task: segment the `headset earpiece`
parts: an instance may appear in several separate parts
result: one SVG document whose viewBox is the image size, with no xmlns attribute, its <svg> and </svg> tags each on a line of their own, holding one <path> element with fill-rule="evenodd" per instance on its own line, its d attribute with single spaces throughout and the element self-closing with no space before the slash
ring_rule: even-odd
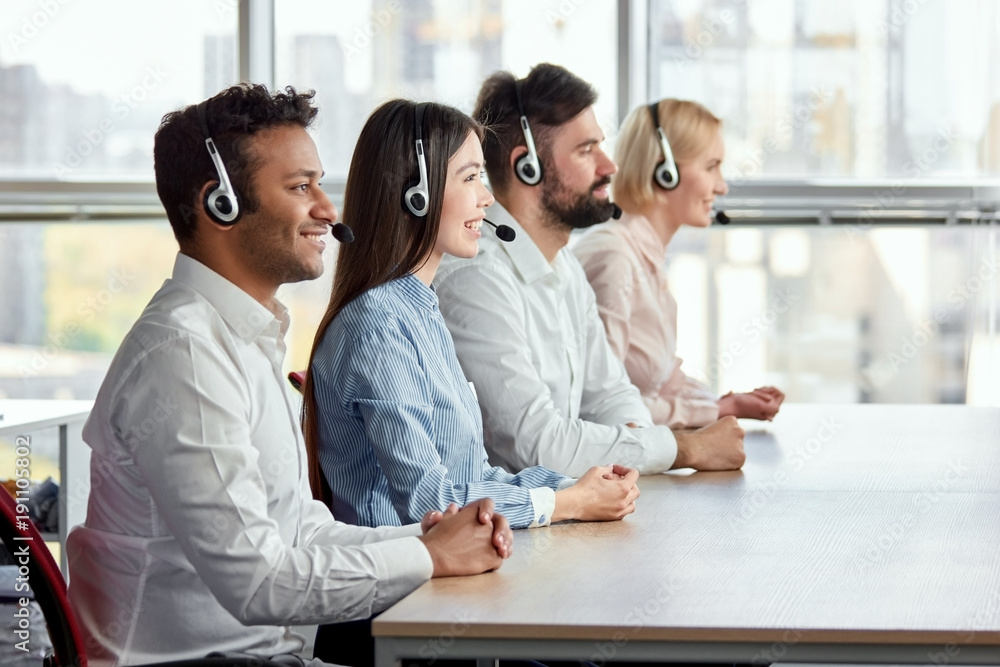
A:
<svg viewBox="0 0 1000 667">
<path fill-rule="evenodd" d="M 658 108 L 658 102 L 654 102 L 648 106 L 664 157 L 663 161 L 659 162 L 654 171 L 653 177 L 658 186 L 666 190 L 673 190 L 679 185 L 680 175 L 668 141 L 659 121 Z"/>
<path fill-rule="evenodd" d="M 415 151 L 419 176 L 419 180 L 409 182 L 403 196 L 404 208 L 417 217 L 424 217 L 428 214 L 430 196 L 429 195 L 426 161 L 422 139 L 422 124 L 424 110 L 426 103 L 418 103 L 415 107 L 414 113 L 415 125 L 414 133 L 415 139 Z"/>
<path fill-rule="evenodd" d="M 525 139 L 527 152 L 515 162 L 514 169 L 516 175 L 519 180 L 529 186 L 537 185 L 542 179 L 542 169 L 528 121 L 522 104 L 522 88 L 523 80 L 516 80 L 515 85 L 515 92 L 518 110 L 520 126 Z"/>
<path fill-rule="evenodd" d="M 214 221 L 222 225 L 232 225 L 238 221 L 242 212 L 237 194 L 231 183 L 223 162 L 210 135 L 207 119 L 206 100 L 197 105 L 196 111 L 205 143 L 219 179 L 218 184 L 206 191 L 203 201 L 203 207 L 207 215 Z"/>
</svg>

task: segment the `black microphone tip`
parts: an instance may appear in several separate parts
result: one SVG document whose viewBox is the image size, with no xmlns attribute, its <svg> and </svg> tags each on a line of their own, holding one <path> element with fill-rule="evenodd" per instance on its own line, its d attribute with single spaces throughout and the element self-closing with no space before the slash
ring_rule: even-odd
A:
<svg viewBox="0 0 1000 667">
<path fill-rule="evenodd" d="M 510 227 L 506 225 L 498 225 L 484 218 L 483 221 L 494 228 L 496 236 L 502 241 L 509 242 L 513 241 L 516 237 L 516 232 Z"/>
<path fill-rule="evenodd" d="M 620 219 L 622 213 L 622 209 L 616 204 L 612 203 L 612 212 L 611 217 L 616 220 Z"/>
<path fill-rule="evenodd" d="M 723 225 L 726 225 L 730 223 L 730 219 L 727 214 L 723 211 L 719 210 L 714 210 L 716 223 Z"/>
<path fill-rule="evenodd" d="M 331 227 L 331 232 L 335 239 L 341 243 L 346 244 L 354 241 L 354 236 L 352 230 L 346 225 L 342 223 L 336 223 Z"/>
<path fill-rule="evenodd" d="M 510 242 L 514 240 L 516 236 L 516 232 L 510 227 L 505 225 L 499 225 L 496 229 L 496 234 L 499 239 L 506 242 Z"/>
</svg>

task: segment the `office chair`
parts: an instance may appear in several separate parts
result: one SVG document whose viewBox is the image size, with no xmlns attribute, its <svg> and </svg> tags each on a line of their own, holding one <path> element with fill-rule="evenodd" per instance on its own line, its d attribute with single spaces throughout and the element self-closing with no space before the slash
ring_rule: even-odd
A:
<svg viewBox="0 0 1000 667">
<path fill-rule="evenodd" d="M 25 545 L 29 545 L 29 579 L 33 593 L 45 619 L 52 645 L 52 652 L 44 660 L 44 667 L 87 667 L 88 663 L 81 634 L 67 599 L 65 582 L 57 565 L 35 525 L 25 514 L 17 514 L 16 501 L 4 487 L 0 492 L 0 537 L 12 555 Z M 145 667 L 287 667 L 291 663 L 264 659 L 249 655 L 221 656 L 156 663 Z"/>
</svg>

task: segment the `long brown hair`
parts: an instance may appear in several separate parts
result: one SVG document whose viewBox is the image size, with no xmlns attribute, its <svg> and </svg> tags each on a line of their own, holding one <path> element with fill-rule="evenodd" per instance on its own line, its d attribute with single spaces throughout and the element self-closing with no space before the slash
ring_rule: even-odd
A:
<svg viewBox="0 0 1000 667">
<path fill-rule="evenodd" d="M 434 247 L 439 229 L 449 159 L 460 149 L 471 132 L 482 140 L 483 128 L 458 109 L 435 103 L 424 103 L 421 131 L 428 176 L 429 208 L 426 216 L 418 219 L 403 206 L 403 194 L 410 184 L 419 179 L 415 146 L 415 102 L 399 99 L 384 103 L 371 114 L 360 133 L 349 170 L 345 191 L 342 220 L 354 233 L 354 243 L 340 245 L 329 304 L 317 331 L 309 361 L 310 369 L 317 349 L 334 318 L 351 301 L 366 291 L 417 270 L 426 261 Z M 302 424 L 308 457 L 310 484 L 314 496 L 330 506 L 332 495 L 318 457 L 320 443 L 317 402 L 311 373 L 307 373 L 303 391 Z"/>
</svg>

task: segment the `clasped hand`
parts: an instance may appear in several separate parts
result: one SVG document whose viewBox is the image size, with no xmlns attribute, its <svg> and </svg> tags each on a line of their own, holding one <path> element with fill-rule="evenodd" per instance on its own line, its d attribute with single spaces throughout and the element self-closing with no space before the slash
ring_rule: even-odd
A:
<svg viewBox="0 0 1000 667">
<path fill-rule="evenodd" d="M 434 566 L 433 577 L 476 574 L 496 569 L 513 553 L 513 536 L 506 518 L 495 512 L 493 500 L 486 498 L 469 504 L 460 509 L 452 502 L 444 512 L 436 511 L 427 512 L 421 521 L 422 535 L 418 538 L 423 541 L 431 556 Z"/>
<path fill-rule="evenodd" d="M 780 408 L 785 396 L 781 391 L 773 387 L 760 387 L 749 393 L 729 393 L 719 399 L 719 417 L 732 416 L 739 418 L 748 418 L 771 421 Z"/>
</svg>

